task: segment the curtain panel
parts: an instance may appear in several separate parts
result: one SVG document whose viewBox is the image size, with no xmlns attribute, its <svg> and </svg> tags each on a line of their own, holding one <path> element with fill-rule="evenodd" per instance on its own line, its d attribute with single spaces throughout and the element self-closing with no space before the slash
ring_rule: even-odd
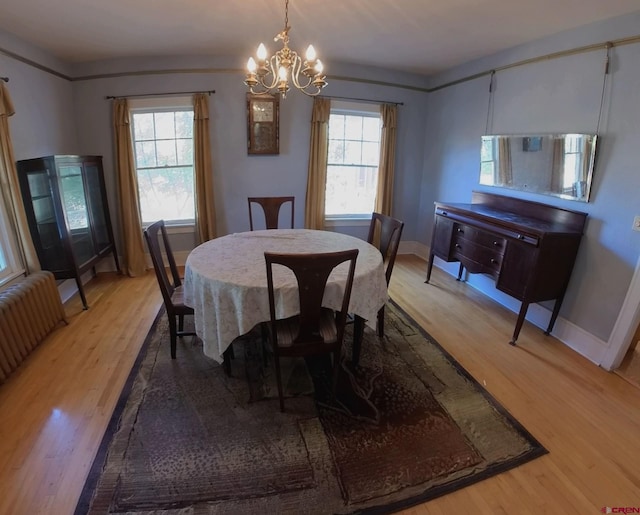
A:
<svg viewBox="0 0 640 515">
<path fill-rule="evenodd" d="M 391 216 L 393 196 L 395 160 L 396 150 L 397 118 L 398 106 L 394 104 L 382 104 L 380 108 L 382 123 L 380 154 L 378 176 L 377 192 L 374 211 L 386 215 Z"/>
<path fill-rule="evenodd" d="M 496 183 L 504 185 L 512 185 L 513 181 L 513 175 L 510 143 L 509 138 L 503 138 L 501 136 L 498 140 L 498 167 L 495 171 L 497 174 Z"/>
<path fill-rule="evenodd" d="M 116 166 L 118 179 L 119 199 L 124 261 L 124 268 L 129 276 L 134 277 L 144 274 L 146 270 L 146 262 L 142 231 L 136 172 L 134 158 L 129 108 L 127 99 L 115 99 L 113 105 L 114 138 L 116 154 Z"/>
<path fill-rule="evenodd" d="M 194 97 L 194 165 L 196 236 L 197 244 L 203 243 L 216 237 L 216 220 L 214 202 L 213 174 L 211 154 L 209 119 L 209 99 L 207 93 L 196 93 Z"/>
<path fill-rule="evenodd" d="M 551 192 L 562 192 L 564 189 L 564 171 L 565 149 L 565 143 L 564 138 L 555 138 L 553 142 L 553 156 L 551 180 L 551 184 L 549 186 Z"/>
<path fill-rule="evenodd" d="M 0 183 L 3 199 L 9 218 L 9 223 L 16 238 L 23 264 L 28 275 L 41 269 L 38 257 L 33 244 L 21 196 L 8 120 L 15 112 L 8 90 L 3 82 L 0 82 Z"/>
<path fill-rule="evenodd" d="M 305 228 L 323 230 L 325 217 L 325 200 L 328 154 L 328 128 L 331 105 L 331 100 L 326 98 L 314 97 L 311 121 L 311 130 L 306 197 L 305 210 Z"/>
</svg>

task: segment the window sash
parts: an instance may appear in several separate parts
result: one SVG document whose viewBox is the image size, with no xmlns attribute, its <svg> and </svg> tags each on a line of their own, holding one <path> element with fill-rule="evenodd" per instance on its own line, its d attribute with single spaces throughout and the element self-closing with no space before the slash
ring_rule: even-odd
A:
<svg viewBox="0 0 640 515">
<path fill-rule="evenodd" d="M 142 223 L 145 225 L 164 218 L 166 225 L 183 225 L 195 223 L 195 191 L 193 126 L 189 127 L 190 137 L 185 137 L 184 131 L 179 131 L 177 113 L 189 113 L 192 121 L 194 111 L 192 105 L 171 105 L 164 107 L 156 107 L 132 108 L 132 136 Z M 158 133 L 157 119 L 155 113 L 174 113 L 173 138 L 165 132 Z M 152 114 L 151 126 L 152 138 L 143 133 L 136 140 L 136 115 Z M 143 149 L 150 152 L 141 158 L 140 153 Z M 182 187 L 176 188 L 176 181 Z M 167 206 L 171 206 L 171 210 L 167 210 Z M 142 159 L 143 165 L 139 164 Z"/>
<path fill-rule="evenodd" d="M 332 108 L 330 113 L 328 146 L 330 150 L 327 163 L 327 184 L 325 192 L 325 219 L 358 219 L 369 218 L 374 209 L 379 165 L 379 152 L 381 141 L 381 115 L 376 111 L 380 108 L 376 106 L 369 112 L 356 109 Z M 343 126 L 332 130 L 330 122 L 338 116 L 348 116 L 360 118 L 360 130 L 359 137 L 348 131 L 347 120 L 343 120 Z M 377 139 L 373 139 L 371 130 L 365 127 L 365 119 L 376 119 L 379 125 Z M 344 173 L 353 170 L 353 175 Z M 336 174 L 345 175 L 336 179 Z M 348 197 L 343 192 L 348 192 Z"/>
</svg>

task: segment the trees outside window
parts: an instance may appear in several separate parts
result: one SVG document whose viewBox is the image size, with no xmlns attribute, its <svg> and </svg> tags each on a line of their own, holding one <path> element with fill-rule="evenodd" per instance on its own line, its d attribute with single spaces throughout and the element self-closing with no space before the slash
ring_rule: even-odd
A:
<svg viewBox="0 0 640 515">
<path fill-rule="evenodd" d="M 330 218 L 369 218 L 374 209 L 377 187 L 381 130 L 381 118 L 378 112 L 337 109 L 332 109 L 329 121 L 328 159 L 325 204 L 325 217 Z"/>
<path fill-rule="evenodd" d="M 186 107 L 179 109 L 137 109 L 132 111 L 133 129 L 133 138 L 138 184 L 138 188 L 142 222 L 146 224 L 162 219 L 168 224 L 194 223 L 195 217 L 194 191 L 193 122 L 193 107 Z"/>
</svg>

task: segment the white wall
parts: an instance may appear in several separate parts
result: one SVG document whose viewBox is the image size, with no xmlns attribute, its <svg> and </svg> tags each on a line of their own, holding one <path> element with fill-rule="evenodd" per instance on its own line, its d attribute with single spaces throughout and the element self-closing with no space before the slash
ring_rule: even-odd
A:
<svg viewBox="0 0 640 515">
<path fill-rule="evenodd" d="M 0 76 L 9 77 L 7 85 L 16 113 L 8 119 L 13 142 L 14 153 L 16 160 L 45 156 L 55 153 L 62 154 L 74 154 L 79 152 L 71 83 L 67 80 L 51 74 L 0 53 Z M 16 39 L 5 33 L 0 32 L 0 48 L 18 54 L 23 58 L 33 60 L 44 66 L 50 67 L 65 75 L 68 70 L 64 64 L 48 56 L 38 49 Z"/>
<path fill-rule="evenodd" d="M 434 200 L 469 202 L 472 190 L 477 189 L 543 202 L 588 213 L 587 225 L 572 278 L 559 315 L 584 334 L 570 345 L 589 356 L 589 334 L 604 344 L 608 339 L 626 294 L 640 250 L 640 233 L 631 230 L 633 217 L 640 212 L 640 43 L 614 47 L 611 51 L 611 73 L 607 79 L 598 153 L 590 203 L 580 203 L 478 185 L 480 140 L 487 124 L 489 93 L 489 75 L 429 93 L 427 131 L 425 141 L 427 149 L 422 181 L 418 233 L 426 245 L 430 240 Z M 494 105 L 486 132 L 500 134 L 571 132 L 595 133 L 597 129 L 602 89 L 605 51 L 601 50 L 512 68 L 497 73 L 495 77 Z M 433 86 L 533 57 L 589 44 L 604 42 L 639 34 L 640 12 L 602 23 L 571 31 L 465 65 L 431 80 Z M 471 276 L 469 282 L 500 302 L 517 309 L 519 304 L 496 290 L 492 281 L 483 276 Z"/>
<path fill-rule="evenodd" d="M 95 63 L 76 69 L 74 73 L 88 78 L 73 82 L 76 118 L 80 131 L 79 141 L 85 152 L 103 155 L 110 202 L 114 207 L 117 201 L 116 184 L 113 169 L 113 149 L 111 129 L 111 102 L 104 97 L 168 92 L 216 90 L 210 97 L 211 137 L 217 222 L 219 235 L 248 230 L 247 196 L 292 195 L 296 197 L 295 226 L 304 226 L 304 215 L 312 98 L 292 90 L 280 104 L 280 154 L 273 156 L 248 155 L 246 148 L 246 88 L 243 84 L 243 73 L 228 71 L 230 65 L 240 70 L 241 64 L 228 59 L 186 59 L 124 60 Z M 394 215 L 407 221 L 415 220 L 419 199 L 417 194 L 423 160 L 423 138 L 426 121 L 426 93 L 405 88 L 333 79 L 329 76 L 329 84 L 322 94 L 404 103 L 399 112 Z M 339 71 L 341 75 L 365 77 L 373 73 L 379 80 L 420 86 L 426 79 L 379 70 L 359 70 L 349 67 Z M 202 73 L 179 73 L 171 72 L 149 75 L 127 75 L 128 71 L 139 70 L 155 71 L 185 69 L 211 69 Z M 192 236 L 171 236 L 175 251 L 193 248 Z M 350 228 L 336 227 L 338 231 L 351 232 L 366 238 L 366 228 Z M 408 224 L 404 234 L 415 238 L 414 224 Z M 101 78 L 97 76 L 112 73 L 125 74 L 112 78 Z M 338 73 L 334 64 L 329 72 Z"/>
</svg>

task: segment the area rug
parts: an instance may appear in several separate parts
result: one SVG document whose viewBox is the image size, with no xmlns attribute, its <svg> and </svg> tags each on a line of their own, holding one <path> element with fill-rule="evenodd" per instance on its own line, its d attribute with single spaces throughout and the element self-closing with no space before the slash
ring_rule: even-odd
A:
<svg viewBox="0 0 640 515">
<path fill-rule="evenodd" d="M 162 310 L 153 325 L 115 411 L 76 508 L 76 514 L 134 513 L 139 514 L 391 513 L 453 491 L 522 464 L 542 455 L 547 451 L 445 351 L 395 304 L 387 305 L 384 339 L 366 329 L 359 366 L 354 369 L 349 363 L 351 334 L 347 334 L 336 397 L 330 389 L 330 368 L 324 360 L 282 360 L 285 389 L 285 413 L 280 411 L 270 350 L 263 345 L 259 329 L 233 342 L 232 377 L 226 376 L 221 366 L 204 356 L 198 339 L 185 338 L 178 346 L 177 360 L 170 360 L 168 324 Z"/>
</svg>

